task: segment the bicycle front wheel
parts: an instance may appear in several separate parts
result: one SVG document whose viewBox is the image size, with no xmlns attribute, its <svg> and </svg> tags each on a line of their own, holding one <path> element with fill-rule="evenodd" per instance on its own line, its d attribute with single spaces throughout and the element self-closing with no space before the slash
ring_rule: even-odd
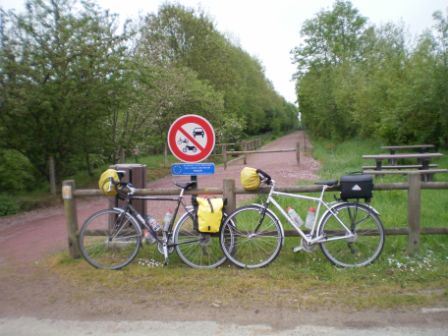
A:
<svg viewBox="0 0 448 336">
<path fill-rule="evenodd" d="M 227 258 L 238 267 L 252 269 L 266 266 L 276 258 L 280 252 L 283 240 L 283 232 L 278 221 L 270 210 L 264 208 L 263 206 L 254 204 L 255 205 L 244 206 L 232 212 L 224 223 L 221 232 L 221 246 Z"/>
<path fill-rule="evenodd" d="M 108 209 L 97 212 L 87 219 L 83 225 L 80 232 L 80 250 L 82 255 L 88 263 L 97 268 L 106 269 L 119 269 L 129 264 L 136 256 L 139 250 L 141 242 L 141 231 L 133 217 L 121 210 L 115 209 Z"/>
<path fill-rule="evenodd" d="M 225 262 L 226 258 L 220 246 L 219 233 L 201 233 L 196 230 L 194 226 L 194 221 L 193 214 L 186 212 L 176 225 L 173 234 L 173 241 L 178 255 L 183 262 L 192 268 L 205 269 L 218 267 Z"/>
<path fill-rule="evenodd" d="M 322 220 L 319 233 L 326 241 L 321 243 L 320 246 L 323 253 L 334 265 L 341 267 L 356 267 L 365 266 L 375 261 L 381 253 L 384 245 L 385 239 L 383 226 L 380 219 L 374 210 L 367 205 L 355 203 L 343 203 L 336 206 L 332 209 L 335 215 L 329 212 Z M 338 219 L 355 235 L 349 238 L 344 238 L 347 234 L 347 232 L 340 223 Z"/>
</svg>

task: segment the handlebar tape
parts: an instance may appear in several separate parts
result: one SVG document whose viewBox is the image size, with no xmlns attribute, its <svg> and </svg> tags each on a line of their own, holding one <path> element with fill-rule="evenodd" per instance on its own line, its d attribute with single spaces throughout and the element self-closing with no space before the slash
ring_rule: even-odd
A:
<svg viewBox="0 0 448 336">
<path fill-rule="evenodd" d="M 257 173 L 261 175 L 262 177 L 266 179 L 268 183 L 270 182 L 272 178 L 271 178 L 269 174 L 268 174 L 262 170 L 261 169 L 257 169 Z"/>
</svg>

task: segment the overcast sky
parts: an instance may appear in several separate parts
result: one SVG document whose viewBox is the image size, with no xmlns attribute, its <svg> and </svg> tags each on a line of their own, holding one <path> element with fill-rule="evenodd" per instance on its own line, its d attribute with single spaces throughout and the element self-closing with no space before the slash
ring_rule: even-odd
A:
<svg viewBox="0 0 448 336">
<path fill-rule="evenodd" d="M 291 79 L 296 67 L 291 63 L 290 50 L 300 44 L 300 30 L 304 21 L 312 18 L 322 9 L 330 9 L 335 0 L 187 0 L 169 1 L 174 2 L 196 9 L 201 7 L 215 23 L 218 30 L 230 37 L 234 41 L 238 41 L 241 47 L 250 54 L 258 58 L 263 64 L 267 78 L 271 80 L 276 90 L 290 102 L 296 102 L 294 84 Z M 373 24 L 380 25 L 388 22 L 403 23 L 408 30 L 410 35 L 415 37 L 434 24 L 432 14 L 437 10 L 442 10 L 446 16 L 448 5 L 448 0 L 352 0 L 352 4 Z M 164 0 L 96 0 L 100 6 L 120 15 L 121 19 L 134 18 L 152 12 L 157 12 L 159 6 L 168 1 Z M 14 8 L 21 12 L 24 8 L 25 0 L 0 0 L 0 6 L 7 9 Z"/>
</svg>

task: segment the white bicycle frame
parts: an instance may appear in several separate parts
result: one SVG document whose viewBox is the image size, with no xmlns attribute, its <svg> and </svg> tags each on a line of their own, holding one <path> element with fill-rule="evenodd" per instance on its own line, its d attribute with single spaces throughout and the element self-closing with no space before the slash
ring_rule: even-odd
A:
<svg viewBox="0 0 448 336">
<path fill-rule="evenodd" d="M 324 194 L 329 187 L 328 185 L 323 185 L 321 192 L 320 197 L 315 197 L 298 194 L 294 194 L 276 191 L 275 190 L 275 181 L 271 179 L 271 188 L 264 206 L 268 208 L 270 203 L 272 203 L 294 228 L 298 233 L 308 244 L 312 244 L 337 240 L 354 238 L 355 236 L 345 224 L 341 220 L 333 210 L 333 208 L 342 203 L 328 203 L 323 200 Z M 318 203 L 312 228 L 309 235 L 305 234 L 295 222 L 290 218 L 286 212 L 275 199 L 274 196 L 280 196 L 313 201 Z M 337 237 L 331 237 L 315 236 L 319 230 L 317 229 L 320 227 L 322 219 L 326 217 L 327 213 L 329 213 L 333 215 L 345 231 L 346 235 Z M 319 216 L 322 205 L 327 209 L 321 216 Z M 282 228 L 282 235 L 284 231 L 282 222 L 279 219 L 279 223 Z"/>
</svg>

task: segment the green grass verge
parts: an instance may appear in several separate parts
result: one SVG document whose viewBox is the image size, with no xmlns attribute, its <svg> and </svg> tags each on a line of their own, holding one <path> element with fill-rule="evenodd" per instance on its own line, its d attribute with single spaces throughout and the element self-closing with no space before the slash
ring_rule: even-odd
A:
<svg viewBox="0 0 448 336">
<path fill-rule="evenodd" d="M 407 236 L 387 236 L 384 252 L 377 262 L 368 267 L 355 269 L 339 269 L 330 264 L 318 249 L 313 253 L 292 253 L 291 249 L 300 243 L 297 237 L 288 237 L 279 257 L 266 268 L 251 271 L 241 270 L 229 265 L 208 271 L 189 269 L 173 252 L 168 267 L 149 267 L 137 261 L 120 271 L 103 271 L 94 269 L 81 259 L 73 260 L 65 255 L 59 255 L 51 259 L 45 266 L 79 288 L 90 288 L 90 291 L 116 289 L 129 294 L 132 300 L 139 302 L 144 292 L 153 298 L 161 294 L 170 293 L 162 297 L 165 303 L 188 302 L 192 303 L 217 302 L 225 306 L 260 307 L 264 305 L 302 309 L 334 308 L 352 310 L 376 308 L 406 309 L 424 306 L 448 304 L 448 238 L 444 236 L 422 236 L 420 252 L 412 258 L 406 255 Z M 341 144 L 334 144 L 322 141 L 314 141 L 314 156 L 322 163 L 321 178 L 336 178 L 348 172 L 359 171 L 363 163 L 362 154 L 378 152 L 380 144 L 369 141 L 354 140 Z M 407 191 L 379 191 L 374 193 L 372 204 L 381 214 L 385 228 L 406 227 L 407 217 Z M 422 227 L 447 226 L 448 190 L 430 190 L 422 192 Z M 137 259 L 163 261 L 154 247 L 145 245 Z M 406 181 L 402 176 L 375 179 L 375 183 L 398 181 Z M 296 204 L 297 209 L 304 215 L 309 204 Z M 448 159 L 444 157 L 437 162 L 442 167 L 448 167 Z M 436 176 L 438 180 L 446 180 L 448 176 Z M 290 205 L 290 201 L 283 201 L 284 207 Z M 138 296 L 131 295 L 138 292 Z"/>
</svg>

